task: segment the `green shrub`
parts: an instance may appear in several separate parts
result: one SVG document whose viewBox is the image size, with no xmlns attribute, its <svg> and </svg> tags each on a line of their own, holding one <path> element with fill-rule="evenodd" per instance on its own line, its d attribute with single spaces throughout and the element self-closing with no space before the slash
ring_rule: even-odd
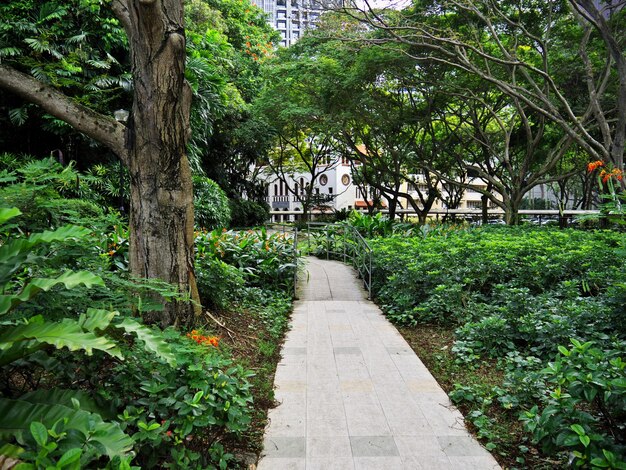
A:
<svg viewBox="0 0 626 470">
<path fill-rule="evenodd" d="M 231 212 L 226 194 L 213 180 L 205 177 L 194 176 L 193 180 L 194 190 L 194 200 L 195 222 L 198 227 L 210 230 L 228 226 L 231 219 Z"/>
<path fill-rule="evenodd" d="M 266 203 L 261 203 L 243 199 L 232 199 L 228 201 L 231 211 L 231 227 L 235 228 L 256 227 L 264 225 L 270 218 L 269 207 Z"/>
<path fill-rule="evenodd" d="M 413 231 L 413 236 L 374 237 L 368 241 L 374 252 L 373 283 L 375 295 L 390 319 L 403 324 L 435 323 L 455 331 L 452 366 L 445 371 L 464 369 L 474 371 L 470 383 L 456 383 L 450 395 L 453 402 L 464 405 L 467 418 L 490 449 L 496 449 L 501 453 L 516 452 L 517 463 L 524 465 L 536 457 L 527 455 L 532 441 L 555 466 L 572 464 L 583 468 L 625 468 L 626 428 L 625 362 L 626 318 L 623 311 L 626 295 L 625 234 L 612 231 L 584 231 L 521 227 L 485 227 L 480 229 Z M 530 436 L 513 443 L 501 421 L 505 416 L 512 420 L 520 413 Z M 480 381 L 480 371 L 496 366 L 502 382 Z M 559 344 L 574 344 L 570 349 Z"/>
<path fill-rule="evenodd" d="M 547 392 L 544 402 L 522 413 L 521 418 L 537 443 L 548 456 L 561 453 L 572 454 L 575 467 L 614 468 L 626 469 L 626 360 L 626 341 L 617 342 L 610 348 L 596 348 L 593 342 L 582 343 L 572 339 L 572 347 L 559 346 L 559 353 L 554 361 L 541 371 L 547 385 Z"/>
<path fill-rule="evenodd" d="M 211 257 L 222 261 L 227 264 L 235 267 L 243 274 L 246 286 L 290 291 L 293 287 L 294 277 L 296 266 L 296 254 L 292 237 L 281 233 L 269 233 L 263 228 L 256 231 L 252 230 L 244 231 L 228 231 L 224 230 L 198 234 L 195 241 L 197 252 L 197 256 L 202 264 L 202 258 Z"/>
<path fill-rule="evenodd" d="M 0 399 L 0 454 L 19 458 L 29 468 L 67 467 L 130 468 L 131 461 L 147 468 L 226 468 L 233 456 L 227 453 L 219 442 L 229 436 L 240 434 L 249 424 L 251 411 L 250 372 L 235 364 L 218 347 L 194 342 L 195 333 L 189 339 L 173 329 L 162 332 L 148 328 L 138 321 L 115 310 L 89 307 L 125 304 L 126 313 L 148 311 L 156 306 L 145 301 L 155 289 L 170 296 L 178 296 L 171 286 L 122 279 L 118 276 L 107 278 L 118 290 L 110 292 L 101 277 L 87 271 L 69 271 L 66 266 L 90 264 L 83 260 L 69 261 L 73 252 L 96 256 L 98 244 L 87 229 L 69 226 L 24 236 L 10 222 L 19 215 L 18 209 L 0 209 L 0 314 L 4 317 L 0 338 L 0 381 L 3 385 L 3 395 Z"/>
<path fill-rule="evenodd" d="M 245 283 L 243 273 L 235 267 L 226 263 L 210 255 L 196 257 L 196 262 L 197 282 L 199 293 L 205 307 L 212 309 L 216 308 L 221 309 L 225 309 L 231 305 L 238 297 L 242 296 Z"/>
<path fill-rule="evenodd" d="M 7 222 L 21 214 L 18 209 L 0 208 L 0 231 L 10 234 L 0 246 L 0 314 L 14 319 L 4 322 L 0 342 L 0 373 L 7 380 L 15 379 L 18 368 L 29 368 L 29 361 L 51 364 L 49 354 L 65 349 L 91 355 L 96 351 L 109 358 L 124 359 L 117 338 L 123 333 L 136 335 L 148 351 L 171 365 L 175 365 L 175 359 L 165 342 L 142 324 L 130 318 L 121 318 L 118 312 L 90 308 L 76 318 L 70 316 L 54 320 L 41 315 L 29 316 L 20 315 L 20 307 L 29 303 L 39 294 L 62 285 L 68 290 L 82 284 L 87 287 L 104 284 L 102 279 L 88 271 L 68 271 L 49 277 L 36 277 L 37 265 L 46 261 L 47 252 L 53 244 L 86 237 L 90 231 L 76 226 L 64 226 L 52 231 L 38 232 L 25 237 L 6 226 Z M 5 455 L 19 456 L 20 460 L 34 463 L 39 467 L 61 462 L 82 466 L 105 456 L 112 460 L 128 463 L 134 442 L 114 420 L 104 421 L 105 413 L 82 392 L 70 389 L 43 390 L 37 385 L 0 399 L 0 414 L 3 418 L 0 428 L 0 444 L 7 444 Z M 48 434 L 53 438 L 48 443 Z"/>
</svg>

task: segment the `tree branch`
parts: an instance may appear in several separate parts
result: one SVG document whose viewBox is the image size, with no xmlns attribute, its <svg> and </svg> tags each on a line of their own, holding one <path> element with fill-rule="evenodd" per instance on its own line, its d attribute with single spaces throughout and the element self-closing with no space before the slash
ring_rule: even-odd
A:
<svg viewBox="0 0 626 470">
<path fill-rule="evenodd" d="M 72 98 L 24 73 L 20 72 L 9 66 L 0 64 L 0 87 L 9 91 L 32 103 L 36 104 L 52 115 L 68 123 L 75 129 L 103 144 L 117 154 L 124 163 L 128 164 L 128 153 L 125 145 L 126 127 L 120 123 L 116 122 L 113 117 L 107 117 L 75 102 Z"/>
</svg>

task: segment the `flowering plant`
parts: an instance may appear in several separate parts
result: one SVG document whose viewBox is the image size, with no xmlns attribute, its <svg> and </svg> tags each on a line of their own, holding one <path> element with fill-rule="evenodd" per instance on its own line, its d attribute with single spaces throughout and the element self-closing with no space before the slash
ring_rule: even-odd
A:
<svg viewBox="0 0 626 470">
<path fill-rule="evenodd" d="M 216 336 L 206 336 L 202 334 L 197 330 L 193 330 L 185 336 L 195 341 L 199 345 L 211 346 L 217 348 L 219 347 L 219 338 Z"/>
<path fill-rule="evenodd" d="M 622 224 L 626 223 L 624 219 L 625 213 L 623 207 L 623 203 L 625 198 L 624 194 L 616 189 L 615 181 L 619 182 L 623 181 L 624 174 L 622 170 L 610 164 L 607 164 L 601 160 L 597 160 L 588 164 L 587 171 L 592 173 L 599 169 L 597 174 L 598 184 L 601 190 L 606 188 L 606 192 L 600 195 L 604 202 L 600 205 L 601 213 L 606 216 L 610 216 L 613 221 Z"/>
</svg>

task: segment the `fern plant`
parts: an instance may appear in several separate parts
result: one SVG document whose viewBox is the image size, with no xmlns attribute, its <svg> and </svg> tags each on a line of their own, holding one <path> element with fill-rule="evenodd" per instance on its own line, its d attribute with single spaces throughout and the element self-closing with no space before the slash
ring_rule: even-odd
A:
<svg viewBox="0 0 626 470">
<path fill-rule="evenodd" d="M 142 343 L 144 348 L 171 366 L 175 366 L 175 357 L 166 342 L 157 334 L 136 320 L 122 316 L 118 312 L 91 308 L 76 318 L 68 317 L 52 321 L 39 314 L 27 318 L 20 314 L 20 307 L 41 293 L 60 286 L 71 289 L 79 285 L 88 287 L 103 285 L 102 279 L 89 271 L 66 271 L 55 277 L 34 277 L 32 267 L 45 261 L 45 248 L 52 243 L 87 237 L 90 233 L 87 229 L 75 226 L 64 226 L 52 231 L 31 234 L 27 237 L 15 235 L 10 221 L 21 214 L 17 208 L 0 208 L 0 232 L 7 237 L 0 241 L 0 321 L 2 328 L 0 335 L 0 367 L 10 368 L 20 366 L 31 357 L 64 349 L 91 355 L 97 350 L 119 361 L 124 359 L 116 337 L 132 335 Z M 106 414 L 85 393 L 78 390 L 55 389 L 51 390 L 35 389 L 16 397 L 0 396 L 0 455 L 34 462 L 22 468 L 44 468 L 60 462 L 82 466 L 105 455 L 117 467 L 126 467 L 131 458 L 130 453 L 135 441 L 124 433 L 118 422 L 104 419 Z M 71 449 L 82 449 L 79 453 L 75 451 L 68 453 Z M 42 451 L 47 459 L 41 460 Z"/>
</svg>

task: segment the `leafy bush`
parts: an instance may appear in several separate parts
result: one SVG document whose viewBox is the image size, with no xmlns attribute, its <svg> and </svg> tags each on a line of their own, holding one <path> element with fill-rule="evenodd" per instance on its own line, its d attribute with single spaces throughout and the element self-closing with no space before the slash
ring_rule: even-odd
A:
<svg viewBox="0 0 626 470">
<path fill-rule="evenodd" d="M 221 309 L 225 309 L 231 305 L 237 298 L 243 295 L 243 290 L 245 285 L 244 274 L 238 269 L 211 255 L 203 255 L 196 257 L 197 282 L 199 293 L 205 307 L 212 309 L 216 308 Z"/>
<path fill-rule="evenodd" d="M 292 289 L 296 267 L 296 254 L 292 237 L 281 233 L 269 233 L 266 228 L 255 231 L 251 230 L 245 231 L 216 231 L 198 234 L 195 241 L 199 263 L 203 263 L 203 258 L 213 258 L 235 267 L 242 273 L 247 286 L 290 291 Z"/>
<path fill-rule="evenodd" d="M 54 243 L 87 236 L 89 231 L 79 227 L 65 226 L 56 230 L 32 234 L 28 237 L 10 236 L 4 240 L 0 248 L 0 315 L 12 315 L 15 320 L 5 321 L 0 339 L 0 366 L 4 368 L 9 379 L 15 373 L 12 369 L 22 367 L 33 357 L 37 362 L 45 359 L 45 352 L 66 348 L 70 351 L 82 351 L 89 356 L 96 350 L 110 357 L 123 359 L 119 344 L 115 339 L 115 328 L 136 335 L 150 352 L 174 366 L 176 360 L 167 345 L 147 328 L 131 318 L 120 318 L 118 312 L 90 308 L 76 318 L 64 318 L 58 321 L 46 319 L 41 315 L 20 318 L 17 313 L 21 305 L 30 301 L 38 294 L 63 284 L 67 290 L 81 284 L 88 286 L 104 284 L 102 279 L 86 271 L 67 271 L 57 276 L 44 278 L 29 275 L 27 267 L 45 261 L 46 253 L 40 250 Z M 42 465 L 56 461 L 84 465 L 105 455 L 110 459 L 129 461 L 133 440 L 123 432 L 118 423 L 104 421 L 100 410 L 86 399 L 84 394 L 69 389 L 49 391 L 36 389 L 8 398 L 0 398 L 0 413 L 3 417 L 0 436 L 9 447 L 10 455 Z M 4 233 L 8 221 L 20 215 L 20 210 L 1 208 L 0 213 L 0 226 Z M 55 442 L 47 443 L 48 429 Z"/>
<path fill-rule="evenodd" d="M 559 346 L 559 353 L 554 361 L 541 371 L 547 386 L 547 395 L 541 406 L 535 405 L 528 411 L 523 412 L 521 418 L 537 442 L 547 454 L 571 453 L 576 467 L 588 466 L 603 468 L 626 468 L 626 360 L 626 342 L 622 341 L 609 348 L 598 349 L 593 342 L 582 343 L 572 339 L 572 347 Z"/>
<path fill-rule="evenodd" d="M 22 213 L 16 222 L 23 231 L 39 231 L 57 227 L 69 223 L 82 225 L 105 232 L 113 223 L 107 218 L 114 217 L 115 211 L 102 209 L 111 202 L 112 195 L 107 193 L 108 180 L 112 175 L 104 171 L 85 174 L 78 172 L 74 167 L 73 162 L 64 167 L 51 158 L 36 160 L 29 156 L 17 157 L 10 154 L 2 154 L 0 158 L 0 166 L 6 169 L 0 173 L 0 199 L 6 207 L 17 207 Z M 117 173 L 114 178 L 118 179 Z"/>
<path fill-rule="evenodd" d="M 450 394 L 451 399 L 465 407 L 467 418 L 490 448 L 505 454 L 511 450 L 517 453 L 517 463 L 525 466 L 529 446 L 535 444 L 553 462 L 591 468 L 623 468 L 626 460 L 626 396 L 624 392 L 626 323 L 623 311 L 626 294 L 625 237 L 623 233 L 608 231 L 583 231 L 520 227 L 486 227 L 477 229 L 438 229 L 426 232 L 413 231 L 413 236 L 374 237 L 368 240 L 374 251 L 374 292 L 390 319 L 403 324 L 435 323 L 455 330 L 456 339 L 452 347 L 455 367 L 478 371 L 497 365 L 502 382 L 455 383 Z M 514 444 L 504 436 L 506 427 L 498 422 L 505 417 L 514 421 L 520 415 L 530 436 Z"/>
<path fill-rule="evenodd" d="M 228 201 L 231 211 L 231 227 L 237 228 L 252 227 L 256 227 L 264 225 L 270 218 L 269 207 L 267 204 L 243 199 L 232 199 Z"/>
<path fill-rule="evenodd" d="M 202 228 L 210 230 L 228 226 L 231 219 L 231 212 L 226 194 L 219 186 L 219 185 L 209 178 L 194 176 L 193 180 L 194 190 L 194 199 L 195 221 L 196 225 Z"/>
<path fill-rule="evenodd" d="M 205 468 L 214 465 L 225 468 L 233 457 L 225 452 L 219 441 L 226 436 L 240 433 L 250 423 L 250 372 L 236 365 L 219 350 L 217 340 L 210 344 L 199 344 L 172 329 L 163 333 L 148 328 L 136 320 L 113 310 L 90 308 L 79 314 L 82 305 L 125 302 L 125 296 L 115 292 L 108 295 L 102 278 L 88 271 L 65 271 L 67 255 L 58 267 L 50 253 L 73 242 L 93 243 L 88 229 L 72 226 L 23 236 L 9 220 L 20 215 L 18 209 L 0 209 L 0 233 L 4 233 L 0 250 L 0 313 L 5 319 L 0 341 L 0 381 L 3 385 L 3 396 L 0 400 L 0 454 L 17 458 L 29 468 L 58 467 L 82 468 L 88 466 L 129 469 L 131 460 L 145 467 Z M 70 305 L 54 299 L 68 289 L 75 292 Z M 89 299 L 80 284 L 90 289 L 95 298 Z M 148 307 L 139 299 L 139 312 Z M 147 290 L 164 287 L 144 285 Z M 140 292 L 133 287 L 131 296 Z"/>
</svg>

